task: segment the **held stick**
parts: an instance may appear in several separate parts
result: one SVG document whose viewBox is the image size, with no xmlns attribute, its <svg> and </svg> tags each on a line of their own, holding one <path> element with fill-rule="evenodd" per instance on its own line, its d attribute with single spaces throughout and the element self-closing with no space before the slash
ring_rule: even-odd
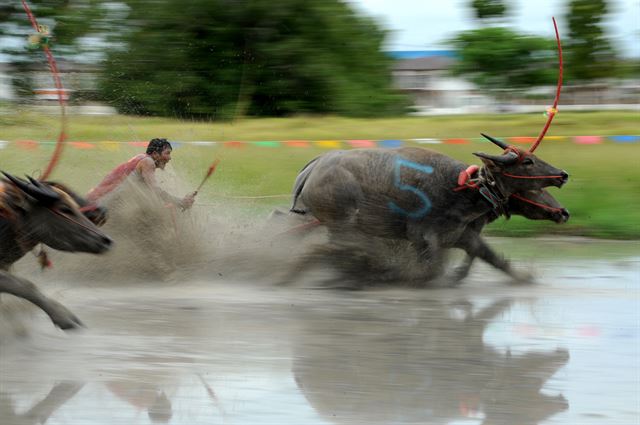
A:
<svg viewBox="0 0 640 425">
<path fill-rule="evenodd" d="M 207 172 L 202 181 L 195 191 L 193 196 L 196 196 L 205 183 L 211 175 L 215 172 L 216 168 L 220 161 L 219 159 L 215 159 L 209 168 Z"/>
</svg>

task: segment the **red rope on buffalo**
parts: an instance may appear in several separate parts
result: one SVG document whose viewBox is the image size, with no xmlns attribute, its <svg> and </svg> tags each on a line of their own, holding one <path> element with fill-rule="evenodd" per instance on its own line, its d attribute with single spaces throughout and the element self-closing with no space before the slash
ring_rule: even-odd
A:
<svg viewBox="0 0 640 425">
<path fill-rule="evenodd" d="M 41 45 L 46 56 L 56 89 L 61 112 L 61 128 L 57 140 L 56 146 L 48 165 L 39 180 L 46 180 L 52 172 L 58 162 L 63 150 L 64 144 L 67 138 L 67 123 L 65 106 L 67 101 L 63 96 L 64 89 L 61 80 L 55 59 L 49 48 L 45 43 Z M 33 28 L 40 34 L 46 34 L 45 28 L 39 25 L 34 15 L 25 0 L 21 0 L 24 9 Z"/>
</svg>

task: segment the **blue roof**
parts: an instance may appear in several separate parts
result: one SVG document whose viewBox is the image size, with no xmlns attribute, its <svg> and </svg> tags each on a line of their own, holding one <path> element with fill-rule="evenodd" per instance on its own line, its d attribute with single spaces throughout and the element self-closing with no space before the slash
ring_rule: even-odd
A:
<svg viewBox="0 0 640 425">
<path fill-rule="evenodd" d="M 412 59 L 428 57 L 455 57 L 455 51 L 451 50 L 413 50 L 409 51 L 388 51 L 385 53 L 395 59 Z"/>
</svg>

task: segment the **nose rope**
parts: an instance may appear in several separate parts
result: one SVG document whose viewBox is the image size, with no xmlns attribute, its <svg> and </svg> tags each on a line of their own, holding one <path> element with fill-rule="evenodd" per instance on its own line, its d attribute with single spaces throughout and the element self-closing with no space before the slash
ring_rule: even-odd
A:
<svg viewBox="0 0 640 425">
<path fill-rule="evenodd" d="M 85 213 L 83 212 L 95 211 L 98 207 L 97 205 L 93 204 L 86 204 L 88 205 L 79 208 L 79 211 Z"/>
<path fill-rule="evenodd" d="M 537 179 L 558 178 L 562 178 L 565 176 L 559 175 L 546 175 L 534 176 L 520 175 L 516 175 L 504 172 L 500 173 L 505 176 L 513 178 L 526 179 Z"/>
<path fill-rule="evenodd" d="M 563 210 L 562 208 L 558 208 L 545 205 L 531 200 L 514 193 L 510 196 L 517 199 L 518 199 L 522 201 L 536 206 L 543 209 L 555 212 L 562 212 Z"/>
<path fill-rule="evenodd" d="M 99 231 L 71 218 L 54 208 L 49 208 L 49 211 L 63 218 L 68 221 L 85 229 L 99 236 L 103 237 L 104 235 Z"/>
</svg>

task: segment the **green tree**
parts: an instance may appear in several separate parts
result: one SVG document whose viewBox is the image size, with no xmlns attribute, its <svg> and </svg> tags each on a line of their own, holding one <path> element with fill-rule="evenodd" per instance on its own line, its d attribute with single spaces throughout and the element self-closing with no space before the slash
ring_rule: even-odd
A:
<svg viewBox="0 0 640 425">
<path fill-rule="evenodd" d="M 567 20 L 569 27 L 569 38 L 566 44 L 567 58 L 567 72 L 572 80 L 585 81 L 610 77 L 615 74 L 615 53 L 610 43 L 605 36 L 601 23 L 607 12 L 607 2 L 603 0 L 572 0 L 569 5 L 567 16 Z"/>
<path fill-rule="evenodd" d="M 114 33 L 113 29 L 126 17 L 124 3 L 112 2 L 104 2 L 97 0 L 28 0 L 28 6 L 39 24 L 47 27 L 50 34 L 49 45 L 56 59 L 68 58 L 76 61 L 93 63 L 102 59 L 105 46 L 111 42 Z M 0 37 L 3 41 L 0 45 L 0 53 L 14 66 L 13 84 L 20 96 L 26 98 L 32 95 L 33 85 L 30 72 L 36 67 L 48 68 L 45 57 L 37 46 L 31 46 L 27 41 L 29 35 L 36 33 L 20 1 L 16 0 L 0 0 Z"/>
<path fill-rule="evenodd" d="M 386 34 L 371 19 L 359 16 L 345 3 L 339 0 L 314 1 L 298 0 L 252 0 L 248 1 L 214 0 L 168 1 L 132 0 L 127 3 L 131 9 L 129 20 L 136 26 L 122 38 L 123 49 L 115 50 L 109 55 L 101 84 L 103 95 L 124 113 L 190 117 L 204 119 L 228 119 L 239 115 L 276 116 L 304 113 L 321 114 L 328 113 L 355 116 L 387 115 L 403 111 L 405 99 L 391 88 L 391 60 L 380 50 Z"/>
<path fill-rule="evenodd" d="M 91 56 L 102 50 L 104 42 L 108 42 L 113 33 L 113 29 L 124 16 L 121 10 L 126 7 L 123 3 L 111 2 L 107 3 L 97 0 L 31 0 L 27 2 L 39 24 L 47 26 L 52 36 L 52 43 L 58 56 L 73 56 L 76 61 L 78 55 Z M 2 43 L 8 46 L 0 48 L 0 52 L 8 54 L 13 61 L 29 61 L 29 51 L 25 41 L 28 35 L 35 32 L 20 1 L 16 0 L 0 0 L 0 37 L 14 42 Z M 100 38 L 100 45 L 84 41 L 85 37 Z"/>
<path fill-rule="evenodd" d="M 474 10 L 477 19 L 483 20 L 490 18 L 500 18 L 504 17 L 507 12 L 507 6 L 503 0 L 472 0 L 471 6 Z"/>
<path fill-rule="evenodd" d="M 458 60 L 453 70 L 456 75 L 463 75 L 469 78 L 480 87 L 490 90 L 513 88 L 521 88 L 544 84 L 552 84 L 557 77 L 557 72 L 554 62 L 556 58 L 555 43 L 550 39 L 539 37 L 522 35 L 506 28 L 497 27 L 466 31 L 457 35 L 451 42 L 458 56 Z"/>
</svg>

